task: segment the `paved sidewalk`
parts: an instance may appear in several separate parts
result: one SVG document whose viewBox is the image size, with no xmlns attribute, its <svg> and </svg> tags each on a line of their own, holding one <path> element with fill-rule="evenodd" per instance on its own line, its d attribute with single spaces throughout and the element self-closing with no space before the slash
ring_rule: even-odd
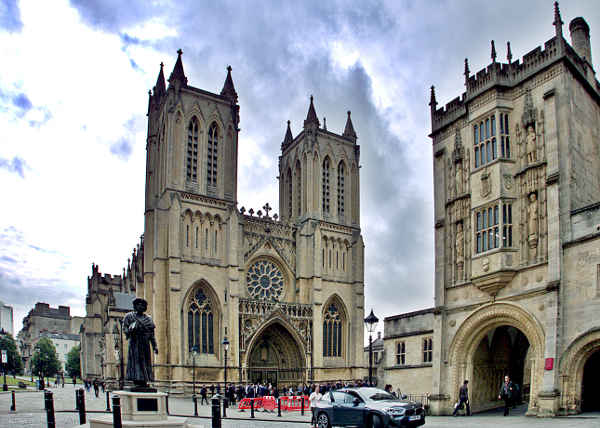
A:
<svg viewBox="0 0 600 428">
<path fill-rule="evenodd" d="M 434 428 L 439 427 L 452 428 L 501 427 L 529 428 L 542 427 L 571 428 L 600 428 L 600 413 L 589 413 L 576 416 L 547 419 L 524 417 L 524 409 L 518 409 L 508 417 L 502 417 L 502 410 L 483 413 L 468 417 L 427 417 L 425 426 Z M 0 427 L 37 428 L 46 428 L 46 415 L 44 409 L 43 392 L 39 391 L 16 392 L 17 412 L 10 412 L 11 393 L 0 393 Z M 223 428 L 241 428 L 264 427 L 282 428 L 309 427 L 310 417 L 307 412 L 304 416 L 297 412 L 283 412 L 283 417 L 279 418 L 276 412 L 271 413 L 260 410 L 255 412 L 255 419 L 250 419 L 250 411 L 239 412 L 235 406 L 227 410 L 228 419 L 222 421 Z M 79 420 L 77 413 L 67 413 L 59 411 L 74 410 L 75 404 L 75 389 L 81 388 L 66 384 L 64 388 L 53 388 L 57 428 L 69 428 L 78 426 Z M 171 397 L 169 401 L 170 414 L 189 416 L 193 414 L 193 403 L 190 397 L 180 398 Z M 106 410 L 106 397 L 102 392 L 97 399 L 92 391 L 86 394 L 86 410 L 99 412 Z M 198 406 L 198 414 L 206 418 L 188 417 L 188 423 L 193 426 L 211 427 L 210 414 L 212 413 L 209 405 Z M 88 413 L 88 418 L 94 417 L 94 413 Z"/>
</svg>

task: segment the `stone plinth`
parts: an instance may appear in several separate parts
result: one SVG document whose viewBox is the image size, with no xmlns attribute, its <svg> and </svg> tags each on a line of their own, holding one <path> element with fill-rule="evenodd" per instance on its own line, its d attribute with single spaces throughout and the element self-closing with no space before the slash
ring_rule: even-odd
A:
<svg viewBox="0 0 600 428">
<path fill-rule="evenodd" d="M 167 416 L 166 404 L 167 394 L 158 392 L 147 393 L 149 392 L 116 391 L 113 393 L 120 396 L 121 414 L 122 423 L 123 427 L 137 428 L 147 427 L 158 428 L 187 428 L 186 418 Z M 90 428 L 105 428 L 113 426 L 113 415 L 105 415 L 100 417 L 90 418 L 89 425 Z"/>
</svg>

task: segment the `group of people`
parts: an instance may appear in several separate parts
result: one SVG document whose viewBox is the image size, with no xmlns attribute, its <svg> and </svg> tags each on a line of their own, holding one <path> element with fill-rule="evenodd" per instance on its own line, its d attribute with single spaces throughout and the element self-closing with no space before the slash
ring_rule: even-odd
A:
<svg viewBox="0 0 600 428">
<path fill-rule="evenodd" d="M 96 378 L 92 380 L 89 378 L 87 378 L 83 380 L 84 387 L 86 391 L 87 392 L 91 392 L 89 391 L 93 388 L 95 396 L 99 398 L 99 393 L 101 388 L 103 393 L 105 392 L 105 383 L 104 381 L 97 378 Z"/>
<path fill-rule="evenodd" d="M 519 386 L 511 381 L 509 376 L 506 375 L 499 391 L 498 399 L 504 401 L 504 416 L 509 415 L 509 410 L 512 405 L 513 409 L 520 400 L 520 390 Z M 468 390 L 468 380 L 464 380 L 463 384 L 459 390 L 459 400 L 454 407 L 453 416 L 458 416 L 458 411 L 465 407 L 466 409 L 465 416 L 470 416 L 471 414 Z"/>
</svg>

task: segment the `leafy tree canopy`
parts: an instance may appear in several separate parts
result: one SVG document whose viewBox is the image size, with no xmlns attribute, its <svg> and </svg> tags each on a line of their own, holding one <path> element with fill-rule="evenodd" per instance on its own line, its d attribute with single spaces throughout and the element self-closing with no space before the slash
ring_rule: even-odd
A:
<svg viewBox="0 0 600 428">
<path fill-rule="evenodd" d="M 7 350 L 8 362 L 6 367 L 7 373 L 22 374 L 23 372 L 23 363 L 21 358 L 17 350 L 16 343 L 14 339 L 9 333 L 0 335 L 0 350 Z"/>
<path fill-rule="evenodd" d="M 68 377 L 81 377 L 80 358 L 80 345 L 77 345 L 70 350 L 67 355 L 65 366 L 65 369 Z"/>
<path fill-rule="evenodd" d="M 61 369 L 61 364 L 58 359 L 55 347 L 51 340 L 45 337 L 39 339 L 34 349 L 34 353 L 32 357 L 31 364 L 32 370 L 34 374 L 40 374 L 42 378 L 55 376 L 57 372 Z"/>
</svg>

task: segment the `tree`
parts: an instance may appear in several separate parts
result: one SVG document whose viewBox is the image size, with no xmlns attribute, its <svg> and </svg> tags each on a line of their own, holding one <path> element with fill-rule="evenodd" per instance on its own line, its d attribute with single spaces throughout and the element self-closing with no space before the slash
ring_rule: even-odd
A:
<svg viewBox="0 0 600 428">
<path fill-rule="evenodd" d="M 52 342 L 47 338 L 40 338 L 34 349 L 34 353 L 31 362 L 32 372 L 35 374 L 39 374 L 42 378 L 54 376 L 61 368 L 61 364 L 57 356 L 56 350 Z"/>
<path fill-rule="evenodd" d="M 0 334 L 0 349 L 7 350 L 8 362 L 6 368 L 7 373 L 19 374 L 23 374 L 23 363 L 21 358 L 17 351 L 16 343 L 13 338 L 8 332 L 4 334 Z"/>
<path fill-rule="evenodd" d="M 65 365 L 65 369 L 69 377 L 81 377 L 80 354 L 80 345 L 77 345 L 68 352 Z"/>
</svg>

